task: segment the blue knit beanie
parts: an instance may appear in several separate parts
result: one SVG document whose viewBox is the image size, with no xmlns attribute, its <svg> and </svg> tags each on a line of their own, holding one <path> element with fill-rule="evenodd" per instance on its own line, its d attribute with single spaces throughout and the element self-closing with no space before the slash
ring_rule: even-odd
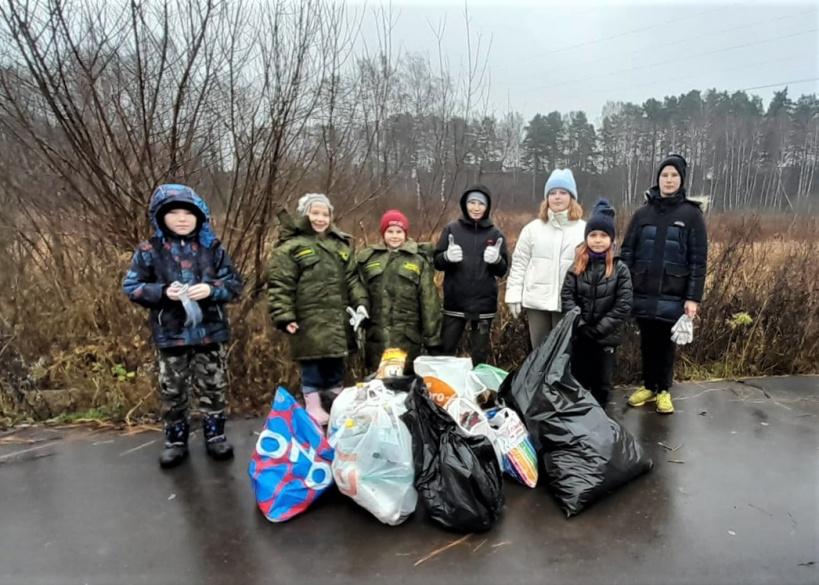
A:
<svg viewBox="0 0 819 585">
<path fill-rule="evenodd" d="M 591 215 L 586 224 L 584 237 L 593 231 L 597 230 L 602 231 L 609 235 L 613 241 L 615 238 L 615 210 L 609 203 L 607 199 L 600 199 L 595 205 L 592 211 Z"/>
<path fill-rule="evenodd" d="M 554 189 L 563 189 L 570 193 L 573 199 L 577 200 L 577 188 L 574 176 L 570 169 L 554 169 L 550 175 L 545 185 L 544 192 L 544 199 L 548 197 L 549 192 Z"/>
</svg>

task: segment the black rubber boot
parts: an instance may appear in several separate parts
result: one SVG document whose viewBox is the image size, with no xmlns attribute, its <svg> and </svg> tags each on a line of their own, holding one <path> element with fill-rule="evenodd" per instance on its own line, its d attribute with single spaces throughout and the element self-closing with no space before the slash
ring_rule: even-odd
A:
<svg viewBox="0 0 819 585">
<path fill-rule="evenodd" d="M 189 433 L 189 424 L 187 420 L 181 420 L 174 423 L 166 423 L 164 432 L 165 434 L 165 442 L 164 449 L 160 455 L 159 461 L 162 468 L 172 468 L 182 463 L 187 456 L 188 452 L 187 446 Z"/>
<path fill-rule="evenodd" d="M 226 419 L 223 413 L 214 415 L 205 415 L 202 422 L 207 454 L 216 460 L 226 460 L 233 457 L 233 448 L 231 444 L 227 442 L 224 430 Z"/>
</svg>

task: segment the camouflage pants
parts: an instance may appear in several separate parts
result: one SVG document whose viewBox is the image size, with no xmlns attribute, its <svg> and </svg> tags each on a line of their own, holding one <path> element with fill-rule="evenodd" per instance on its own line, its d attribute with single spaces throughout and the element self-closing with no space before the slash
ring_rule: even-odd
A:
<svg viewBox="0 0 819 585">
<path fill-rule="evenodd" d="M 199 410 L 206 414 L 219 414 L 224 411 L 226 404 L 227 383 L 225 350 L 223 345 L 208 345 L 158 350 L 159 387 L 162 404 L 162 417 L 167 424 L 182 420 L 187 420 L 191 409 L 192 389 L 197 398 Z"/>
</svg>

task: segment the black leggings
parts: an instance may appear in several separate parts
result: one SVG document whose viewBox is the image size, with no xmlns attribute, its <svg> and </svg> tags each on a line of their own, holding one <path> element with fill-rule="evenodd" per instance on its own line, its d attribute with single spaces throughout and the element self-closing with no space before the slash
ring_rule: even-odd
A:
<svg viewBox="0 0 819 585">
<path fill-rule="evenodd" d="M 466 326 L 470 324 L 470 352 L 473 364 L 486 363 L 489 357 L 490 345 L 491 319 L 472 320 L 444 315 L 442 326 L 442 341 L 441 354 L 446 355 L 454 355 Z"/>
<path fill-rule="evenodd" d="M 637 323 L 640 331 L 641 355 L 643 378 L 645 387 L 651 391 L 658 392 L 668 390 L 672 387 L 675 355 L 675 345 L 671 338 L 671 329 L 673 324 L 657 320 L 637 319 Z"/>
<path fill-rule="evenodd" d="M 581 384 L 585 388 L 589 390 L 601 406 L 605 408 L 612 389 L 612 376 L 615 365 L 615 347 L 601 346 L 594 341 L 581 338 L 577 338 L 573 343 L 571 361 L 571 368 L 572 374 Z"/>
</svg>

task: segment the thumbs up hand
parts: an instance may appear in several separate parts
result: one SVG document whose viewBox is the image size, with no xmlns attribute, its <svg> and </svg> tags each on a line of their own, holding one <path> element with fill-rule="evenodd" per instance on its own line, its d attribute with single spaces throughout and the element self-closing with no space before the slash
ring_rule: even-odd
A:
<svg viewBox="0 0 819 585">
<path fill-rule="evenodd" d="M 448 240 L 448 246 L 444 254 L 446 261 L 453 263 L 458 263 L 462 262 L 463 258 L 463 251 L 461 246 L 455 244 L 454 237 L 451 233 Z"/>
<path fill-rule="evenodd" d="M 497 240 L 495 244 L 486 248 L 485 247 L 483 258 L 485 263 L 490 264 L 494 264 L 499 262 L 501 257 L 500 255 L 500 251 L 503 241 L 502 237 Z"/>
</svg>

